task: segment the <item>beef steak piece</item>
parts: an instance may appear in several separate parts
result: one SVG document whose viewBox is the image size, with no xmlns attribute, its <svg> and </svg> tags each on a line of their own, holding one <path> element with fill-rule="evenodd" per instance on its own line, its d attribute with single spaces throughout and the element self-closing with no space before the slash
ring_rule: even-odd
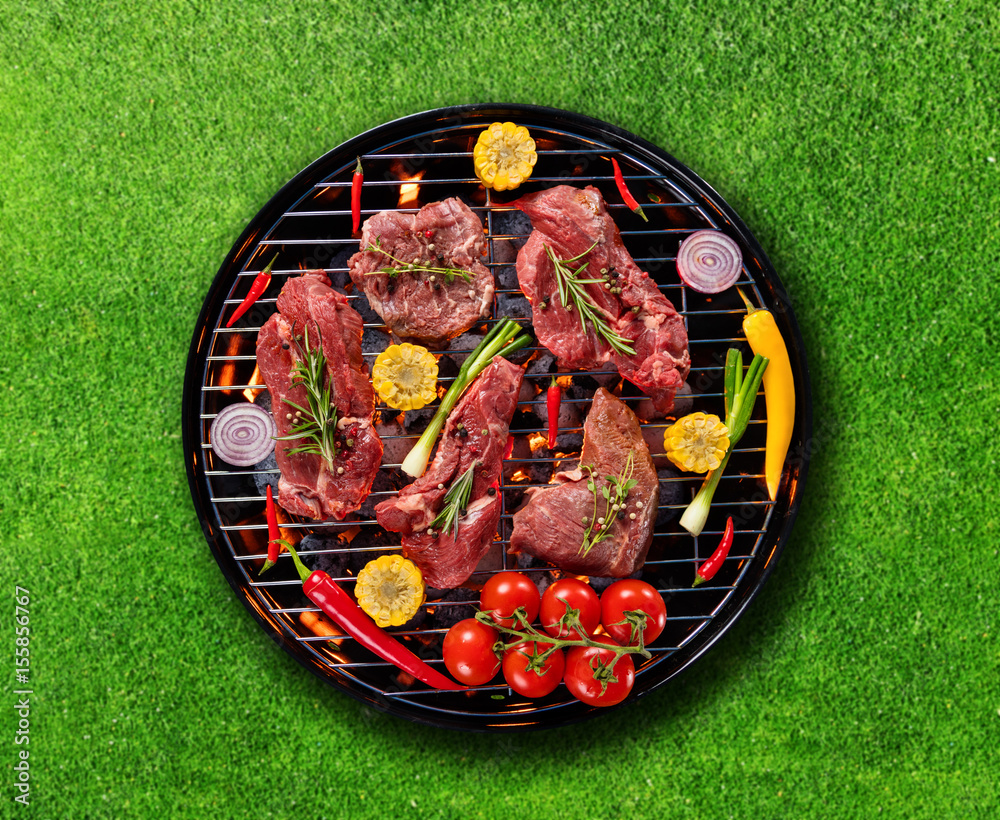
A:
<svg viewBox="0 0 1000 820">
<path fill-rule="evenodd" d="M 437 347 L 472 327 L 479 320 L 490 315 L 495 287 L 492 273 L 482 264 L 481 258 L 487 251 L 482 221 L 458 198 L 450 198 L 423 206 L 416 214 L 384 210 L 365 221 L 360 244 L 361 250 L 347 261 L 352 281 L 366 296 L 371 306 L 394 334 L 402 340 Z M 468 278 L 418 270 L 422 266 L 464 270 Z M 397 260 L 370 248 L 378 246 Z M 382 272 L 389 266 L 395 273 Z M 407 269 L 411 262 L 416 269 Z"/>
<path fill-rule="evenodd" d="M 557 473 L 551 485 L 528 489 L 529 501 L 513 515 L 513 529 L 510 545 L 512 551 L 527 553 L 575 574 L 622 578 L 642 567 L 651 544 L 659 498 L 659 484 L 656 471 L 637 418 L 626 405 L 603 388 L 598 388 L 584 426 L 584 440 L 579 467 L 573 471 Z M 618 515 L 609 511 L 602 489 L 609 484 L 607 476 L 621 476 L 630 472 L 636 484 L 629 490 L 624 509 Z M 598 520 L 616 515 L 606 537 L 596 543 L 584 555 L 582 546 L 595 512 L 595 493 Z M 595 491 L 587 486 L 593 479 Z M 591 532 L 600 532 L 599 523 Z"/>
<path fill-rule="evenodd" d="M 512 203 L 530 217 L 534 229 L 516 258 L 519 285 L 533 306 L 533 325 L 538 340 L 557 356 L 562 369 L 597 369 L 609 363 L 650 397 L 656 410 L 665 416 L 672 411 L 675 392 L 682 386 L 690 368 L 687 333 L 682 319 L 646 272 L 641 271 L 628 253 L 597 189 L 591 186 L 582 189 L 563 185 L 525 196 Z M 560 300 L 555 268 L 547 253 L 547 245 L 561 261 L 584 255 L 569 265 L 574 272 L 586 262 L 587 267 L 579 279 L 601 279 L 603 270 L 609 275 L 610 290 L 599 282 L 582 286 L 611 330 L 630 342 L 635 355 L 618 353 L 594 331 L 589 321 L 583 329 L 578 311 L 568 309 Z"/>
<path fill-rule="evenodd" d="M 469 387 L 447 418 L 434 459 L 424 474 L 394 497 L 378 504 L 375 509 L 378 523 L 387 530 L 400 533 L 403 551 L 421 570 L 428 585 L 439 589 L 453 588 L 464 583 L 487 552 L 494 539 L 502 507 L 501 493 L 497 489 L 509 430 L 524 372 L 521 368 L 498 355 Z M 452 484 L 474 464 L 475 472 L 466 515 L 459 520 L 457 539 L 449 532 L 426 532 L 444 506 L 444 497 Z"/>
<path fill-rule="evenodd" d="M 331 469 L 319 454 L 287 452 L 297 446 L 297 441 L 278 441 L 274 452 L 280 470 L 277 502 L 290 513 L 316 519 L 342 519 L 365 501 L 382 461 L 383 445 L 372 425 L 375 399 L 362 356 L 361 341 L 363 323 L 360 315 L 350 307 L 345 296 L 333 290 L 323 271 L 309 271 L 287 281 L 277 299 L 278 312 L 270 316 L 258 334 L 256 349 L 258 366 L 269 392 L 279 437 L 289 435 L 295 422 L 287 416 L 295 412 L 285 399 L 301 407 L 309 407 L 306 389 L 302 385 L 293 386 L 293 368 L 299 360 L 296 339 L 301 346 L 308 327 L 310 349 L 317 347 L 322 339 L 322 350 L 326 360 L 326 378 L 337 413 L 337 429 L 343 444 Z"/>
</svg>

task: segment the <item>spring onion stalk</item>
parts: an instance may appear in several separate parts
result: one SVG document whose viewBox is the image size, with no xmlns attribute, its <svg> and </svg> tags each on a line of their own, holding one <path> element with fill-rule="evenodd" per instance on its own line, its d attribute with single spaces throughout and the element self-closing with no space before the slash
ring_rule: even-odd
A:
<svg viewBox="0 0 1000 820">
<path fill-rule="evenodd" d="M 403 461 L 401 467 L 404 472 L 413 477 L 420 477 L 426 469 L 434 445 L 448 415 L 461 396 L 478 375 L 488 366 L 496 355 L 508 355 L 524 347 L 531 342 L 531 337 L 521 333 L 520 325 L 508 318 L 504 318 L 491 329 L 471 354 L 467 357 L 453 383 L 445 395 L 436 413 L 416 444 Z"/>
<path fill-rule="evenodd" d="M 692 535 L 698 536 L 705 526 L 714 493 L 736 445 L 746 430 L 769 359 L 756 354 L 744 375 L 741 355 L 738 349 L 732 348 L 728 351 L 724 373 L 724 389 L 726 425 L 729 429 L 730 445 L 719 467 L 707 475 L 699 491 L 680 519 L 680 524 Z"/>
</svg>

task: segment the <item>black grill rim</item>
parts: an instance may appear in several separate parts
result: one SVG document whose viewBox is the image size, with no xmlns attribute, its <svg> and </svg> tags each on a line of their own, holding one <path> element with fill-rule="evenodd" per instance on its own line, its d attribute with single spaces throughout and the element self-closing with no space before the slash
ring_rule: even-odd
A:
<svg viewBox="0 0 1000 820">
<path fill-rule="evenodd" d="M 523 731 L 566 725 L 609 712 L 633 702 L 678 676 L 711 648 L 740 617 L 770 577 L 790 535 L 802 498 L 808 469 L 812 424 L 811 392 L 804 343 L 787 294 L 761 246 L 737 213 L 699 176 L 662 149 L 620 127 L 581 114 L 543 106 L 493 103 L 453 106 L 416 113 L 377 126 L 345 142 L 313 161 L 276 192 L 244 229 L 217 272 L 196 322 L 187 362 L 182 401 L 182 436 L 188 479 L 195 510 L 208 543 L 228 583 L 266 633 L 314 675 L 369 706 L 418 723 L 468 731 Z M 796 384 L 797 416 L 788 470 L 793 474 L 792 490 L 779 496 L 767 528 L 778 531 L 772 544 L 748 563 L 753 577 L 747 582 L 746 571 L 733 592 L 704 628 L 685 645 L 660 659 L 676 665 L 669 674 L 640 688 L 638 679 L 633 695 L 618 707 L 598 709 L 575 703 L 534 709 L 529 715 L 497 715 L 495 721 L 468 719 L 479 715 L 425 705 L 415 708 L 411 702 L 384 693 L 345 672 L 343 681 L 332 677 L 330 668 L 303 642 L 294 640 L 273 624 L 248 593 L 249 586 L 232 571 L 233 560 L 203 495 L 208 486 L 196 470 L 201 442 L 194 423 L 201 411 L 201 380 L 211 336 L 208 321 L 225 298 L 237 262 L 248 249 L 256 247 L 255 237 L 267 234 L 282 215 L 300 199 L 304 182 L 328 176 L 366 152 L 363 147 L 377 141 L 378 148 L 453 124 L 455 119 L 488 123 L 498 120 L 530 121 L 550 131 L 562 129 L 582 137 L 597 138 L 643 161 L 668 170 L 702 205 L 711 209 L 752 253 L 744 260 L 766 302 L 776 317 L 789 349 Z M 406 697 L 420 701 L 420 693 L 408 692 Z"/>
</svg>

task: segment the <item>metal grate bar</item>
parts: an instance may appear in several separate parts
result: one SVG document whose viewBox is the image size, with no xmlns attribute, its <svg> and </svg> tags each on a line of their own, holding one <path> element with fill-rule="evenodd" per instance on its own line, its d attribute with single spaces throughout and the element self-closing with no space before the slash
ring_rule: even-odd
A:
<svg viewBox="0 0 1000 820">
<path fill-rule="evenodd" d="M 352 639 L 311 635 L 296 617 L 319 609 L 294 603 L 301 600 L 299 582 L 293 578 L 256 579 L 253 571 L 265 555 L 267 525 L 263 519 L 263 495 L 253 489 L 253 476 L 276 475 L 276 470 L 203 469 L 210 504 L 216 505 L 217 529 L 226 534 L 232 559 L 261 611 L 267 611 L 286 632 L 319 662 L 349 679 L 353 685 L 382 697 L 418 702 L 429 711 L 451 712 L 434 704 L 435 692 L 423 689 L 395 692 L 372 682 L 393 669 L 388 663 L 349 658 Z M 698 611 L 671 612 L 668 622 L 675 629 L 668 640 L 650 647 L 655 658 L 640 665 L 639 676 L 654 674 L 671 656 L 698 641 L 740 587 L 768 531 L 775 505 L 771 500 L 745 496 L 744 487 L 759 484 L 764 477 L 759 469 L 723 474 L 714 508 L 721 512 L 742 509 L 738 548 L 728 558 L 716 581 L 694 589 L 660 583 L 660 591 Z M 544 137 L 573 146 L 539 151 L 547 159 L 575 162 L 574 157 L 616 156 L 631 164 L 630 183 L 652 186 L 664 195 L 659 202 L 642 203 L 653 218 L 687 221 L 621 229 L 623 240 L 639 242 L 657 237 L 676 238 L 702 227 L 725 228 L 719 212 L 687 190 L 676 175 L 660 172 L 620 149 L 556 128 L 548 128 Z M 318 204 L 337 199 L 351 184 L 353 157 L 329 178 L 308 184 L 298 201 L 261 234 L 246 258 L 258 267 L 264 249 L 277 247 L 293 257 L 304 249 L 322 247 L 351 250 L 359 241 L 351 237 L 310 236 L 312 219 L 344 219 L 350 210 Z M 206 431 L 229 395 L 264 387 L 250 382 L 249 370 L 256 357 L 247 348 L 260 326 L 223 328 L 219 316 L 210 328 L 211 340 L 201 387 L 201 454 L 210 450 Z M 469 150 L 403 151 L 398 147 L 425 139 L 465 138 L 482 124 L 460 123 L 443 132 L 437 128 L 415 134 L 362 155 L 366 162 L 414 162 L 426 171 L 419 179 L 365 179 L 366 188 L 391 190 L 414 182 L 436 198 L 456 194 L 480 182 L 474 177 L 433 175 L 435 164 L 471 157 Z M 691 294 L 684 285 L 659 283 L 659 288 L 675 305 L 689 330 L 692 355 L 746 343 L 738 328 L 744 310 L 718 306 Z M 645 565 L 648 572 L 692 572 L 721 536 L 721 528 L 709 526 L 696 539 L 681 531 L 675 519 L 655 531 L 654 540 L 672 545 Z M 494 203 L 488 189 L 485 204 L 472 206 L 485 220 L 489 270 L 508 268 L 514 263 L 498 261 L 495 242 L 517 242 L 527 235 L 496 231 L 496 215 L 515 209 Z M 380 529 L 374 520 L 362 519 L 348 523 L 291 520 L 280 525 L 290 531 L 336 533 L 355 526 L 366 532 Z M 710 386 L 697 391 L 698 403 L 719 402 L 722 365 L 696 362 L 688 380 L 707 379 Z M 614 189 L 611 173 L 532 177 L 532 183 L 596 184 L 605 191 Z M 364 545 L 302 551 L 303 557 L 398 551 L 399 544 Z M 511 458 L 509 467 L 548 469 L 575 461 L 574 454 Z M 505 533 L 513 519 L 506 492 L 500 519 L 500 567 L 516 568 Z M 235 273 L 224 307 L 239 304 L 257 270 L 245 268 Z M 403 639 L 440 638 L 445 629 L 432 626 L 398 632 Z M 760 305 L 765 300 L 751 271 L 745 267 L 740 282 Z M 674 263 L 674 255 L 633 256 L 641 268 Z M 694 492 L 702 476 L 664 478 L 664 486 L 681 486 Z M 502 480 L 503 491 L 543 488 L 547 482 Z M 765 449 L 751 442 L 734 451 L 750 465 Z M 477 594 L 471 589 L 469 600 L 450 603 L 429 601 L 424 608 L 474 604 Z M 513 431 L 518 437 L 545 435 L 544 424 Z M 676 515 L 687 506 L 683 503 L 662 503 L 657 512 Z M 417 432 L 383 436 L 386 443 L 416 440 Z M 496 288 L 494 314 L 499 314 L 499 296 L 520 293 L 516 288 Z M 518 403 L 521 409 L 541 409 L 544 395 Z M 302 268 L 286 266 L 271 273 L 276 277 L 299 275 Z M 626 205 L 612 200 L 608 210 L 627 219 Z M 274 309 L 274 296 L 258 300 L 258 309 Z M 586 407 L 587 399 L 564 397 L 565 405 Z M 549 376 L 533 373 L 525 378 L 540 387 Z M 559 375 L 594 377 L 601 373 L 568 370 Z M 489 717 L 495 712 L 466 707 L 467 714 Z M 372 492 L 373 501 L 393 495 L 393 489 Z M 474 572 L 473 582 L 482 582 L 492 571 Z M 563 433 L 580 434 L 582 425 L 564 427 Z M 323 267 L 330 274 L 345 274 L 345 267 Z M 220 507 L 241 510 L 232 521 Z M 503 686 L 491 686 L 483 691 L 512 693 Z M 764 419 L 750 421 L 759 436 Z M 536 576 L 547 571 L 541 567 L 523 570 Z M 386 330 L 382 325 L 365 323 L 365 329 Z M 472 350 L 454 350 L 448 356 L 462 356 Z M 354 579 L 347 574 L 337 579 L 348 584 Z M 400 465 L 387 462 L 385 468 L 393 471 Z M 540 714 L 561 706 L 537 708 Z M 716 332 L 704 333 L 704 327 L 718 327 Z M 527 352 L 544 352 L 536 345 Z M 330 640 L 339 643 L 331 653 Z"/>
</svg>

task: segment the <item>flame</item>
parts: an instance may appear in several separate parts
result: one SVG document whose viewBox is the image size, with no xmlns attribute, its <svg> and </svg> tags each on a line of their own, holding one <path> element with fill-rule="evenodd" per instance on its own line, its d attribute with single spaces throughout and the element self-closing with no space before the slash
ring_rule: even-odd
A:
<svg viewBox="0 0 1000 820">
<path fill-rule="evenodd" d="M 540 432 L 530 433 L 528 437 L 529 446 L 533 454 L 534 453 L 542 449 L 547 447 L 547 437 Z"/>
<path fill-rule="evenodd" d="M 530 476 L 526 472 L 521 469 L 517 469 L 511 476 L 510 481 L 513 483 L 522 483 L 530 481 Z"/>
<path fill-rule="evenodd" d="M 405 178 L 401 185 L 398 203 L 398 208 L 404 208 L 410 206 L 418 200 L 419 196 L 419 181 L 423 178 L 425 171 L 421 170 L 413 175 Z"/>
<path fill-rule="evenodd" d="M 322 637 L 333 637 L 342 638 L 343 634 L 337 628 L 333 622 L 322 612 L 305 611 L 299 614 L 299 619 L 303 626 L 316 635 Z"/>
<path fill-rule="evenodd" d="M 349 545 L 353 540 L 361 531 L 361 527 L 356 525 L 337 533 L 336 538 L 342 543 Z"/>
<path fill-rule="evenodd" d="M 223 363 L 213 375 L 210 383 L 214 386 L 229 387 L 236 383 L 236 365 L 235 361 L 230 360 Z M 233 334 L 221 341 L 225 344 L 225 350 L 222 355 L 229 357 L 238 356 L 240 343 L 239 334 Z"/>
<path fill-rule="evenodd" d="M 259 368 L 256 365 L 249 381 L 250 387 L 246 388 L 243 392 L 244 397 L 251 403 L 255 402 L 256 397 L 263 391 L 259 389 L 253 389 L 253 386 L 258 385 L 264 386 Z"/>
</svg>

